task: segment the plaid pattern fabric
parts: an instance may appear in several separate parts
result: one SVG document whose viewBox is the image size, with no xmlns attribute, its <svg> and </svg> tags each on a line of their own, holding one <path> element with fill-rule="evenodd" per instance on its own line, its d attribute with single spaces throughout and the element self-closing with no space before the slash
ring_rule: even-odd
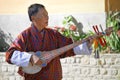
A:
<svg viewBox="0 0 120 80">
<path fill-rule="evenodd" d="M 36 27 L 32 26 L 22 32 L 15 40 L 10 47 L 6 53 L 6 61 L 9 63 L 11 63 L 10 60 L 11 57 L 13 52 L 16 50 L 29 52 L 32 51 L 36 52 L 37 51 L 48 51 L 56 49 L 72 43 L 72 40 L 63 36 L 58 32 L 54 30 L 47 28 L 44 29 L 40 31 L 38 31 Z M 61 80 L 62 78 L 62 71 L 61 67 L 60 58 L 63 58 L 68 56 L 72 56 L 74 55 L 73 50 L 70 50 L 65 53 L 54 59 L 49 63 L 48 64 L 46 67 L 42 68 L 43 69 L 39 72 L 35 74 L 28 74 L 24 73 L 23 75 L 23 72 L 22 72 L 20 67 L 19 72 L 20 73 L 22 73 L 21 76 L 22 74 L 25 78 L 25 80 Z"/>
</svg>

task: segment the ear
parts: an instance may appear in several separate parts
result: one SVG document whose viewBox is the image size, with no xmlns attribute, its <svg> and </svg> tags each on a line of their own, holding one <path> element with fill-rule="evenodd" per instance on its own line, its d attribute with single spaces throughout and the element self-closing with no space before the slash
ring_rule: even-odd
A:
<svg viewBox="0 0 120 80">
<path fill-rule="evenodd" d="M 34 21 L 35 20 L 35 16 L 31 16 L 31 20 Z"/>
</svg>

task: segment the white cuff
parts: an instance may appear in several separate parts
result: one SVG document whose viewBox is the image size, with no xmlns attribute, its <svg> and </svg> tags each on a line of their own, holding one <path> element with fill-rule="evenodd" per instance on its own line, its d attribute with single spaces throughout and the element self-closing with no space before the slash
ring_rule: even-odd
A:
<svg viewBox="0 0 120 80">
<path fill-rule="evenodd" d="M 78 55 L 90 55 L 92 52 L 92 47 L 88 48 L 87 43 L 88 42 L 85 42 L 83 43 L 78 46 L 74 48 L 73 49 L 75 54 Z"/>
<path fill-rule="evenodd" d="M 11 58 L 11 62 L 16 65 L 19 66 L 24 67 L 28 66 L 30 59 L 32 54 L 30 54 L 26 52 L 14 51 L 12 57 Z"/>
</svg>

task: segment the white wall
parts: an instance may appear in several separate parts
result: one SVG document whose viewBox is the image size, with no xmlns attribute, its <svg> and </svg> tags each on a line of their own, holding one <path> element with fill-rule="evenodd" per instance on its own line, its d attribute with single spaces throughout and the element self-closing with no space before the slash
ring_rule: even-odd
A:
<svg viewBox="0 0 120 80">
<path fill-rule="evenodd" d="M 34 3 L 41 3 L 45 5 L 49 13 L 49 14 L 53 14 L 66 13 L 70 14 L 73 13 L 98 13 L 105 12 L 105 0 L 56 0 L 58 1 L 54 0 L 0 0 L 0 14 L 27 14 L 27 10 L 28 6 L 29 6 Z"/>
<path fill-rule="evenodd" d="M 62 66 L 63 72 L 63 79 L 61 80 L 120 80 L 120 54 L 101 54 L 100 57 L 100 59 L 96 59 L 95 60 L 94 55 L 87 56 L 83 55 L 73 57 L 69 57 L 64 59 L 61 59 Z M 18 66 L 17 68 L 17 66 L 11 65 L 5 62 L 5 53 L 0 53 L 0 80 L 23 80 L 22 77 L 20 77 L 17 73 Z"/>
<path fill-rule="evenodd" d="M 64 17 L 70 15 L 71 15 L 76 19 L 78 23 L 80 22 L 83 26 L 83 31 L 85 32 L 89 30 L 93 30 L 92 27 L 93 25 L 97 25 L 101 24 L 104 28 L 105 30 L 105 23 L 106 25 L 105 18 L 105 13 L 88 13 L 84 14 L 82 13 L 80 14 L 53 14 L 49 15 L 49 26 L 51 27 L 58 26 L 62 26 L 62 22 Z M 8 34 L 9 33 L 11 34 L 13 38 L 17 37 L 18 34 L 25 29 L 30 26 L 31 22 L 29 20 L 28 15 L 22 14 L 17 14 L 13 15 L 0 15 L 0 27 L 4 32 Z"/>
</svg>

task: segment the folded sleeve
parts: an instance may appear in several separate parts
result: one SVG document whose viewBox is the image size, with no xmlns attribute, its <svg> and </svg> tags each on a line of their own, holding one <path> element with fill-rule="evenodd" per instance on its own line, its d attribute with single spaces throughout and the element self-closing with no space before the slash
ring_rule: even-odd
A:
<svg viewBox="0 0 120 80">
<path fill-rule="evenodd" d="M 73 49 L 75 54 L 78 55 L 90 55 L 92 52 L 92 47 L 88 48 L 87 43 L 88 42 L 85 42 L 83 43 L 78 46 L 74 48 Z"/>
<path fill-rule="evenodd" d="M 19 34 L 17 37 L 12 43 L 9 48 L 6 52 L 6 61 L 11 64 L 14 64 L 18 66 L 27 66 L 31 56 L 32 55 L 27 53 L 31 50 L 27 50 L 30 48 L 28 48 L 29 46 L 27 41 L 28 37 L 25 35 L 27 35 L 26 32 L 22 32 L 24 33 Z"/>
<path fill-rule="evenodd" d="M 14 51 L 10 60 L 11 60 L 11 63 L 16 65 L 19 66 L 23 67 L 28 66 L 30 59 L 32 54 L 30 54 L 26 52 L 22 52 L 15 50 L 17 51 Z"/>
</svg>

